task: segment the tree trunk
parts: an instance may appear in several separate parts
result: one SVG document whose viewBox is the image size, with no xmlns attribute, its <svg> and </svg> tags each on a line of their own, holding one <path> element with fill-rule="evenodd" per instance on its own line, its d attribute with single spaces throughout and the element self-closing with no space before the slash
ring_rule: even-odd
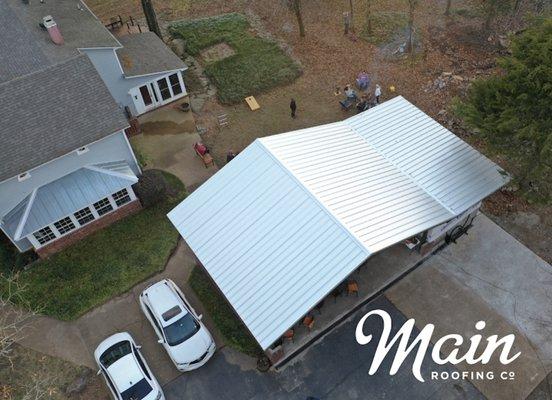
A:
<svg viewBox="0 0 552 400">
<path fill-rule="evenodd" d="M 520 9 L 523 2 L 523 0 L 515 0 L 514 5 L 512 11 L 512 15 L 515 16 L 518 14 Z"/>
<path fill-rule="evenodd" d="M 302 18 L 301 7 L 300 0 L 293 0 L 293 8 L 297 18 L 299 29 L 300 37 L 305 37 L 305 30 Z"/>
<path fill-rule="evenodd" d="M 450 15 L 451 1 L 452 0 L 447 0 L 445 12 L 444 16 L 448 16 Z"/>
<path fill-rule="evenodd" d="M 368 35 L 371 35 L 372 33 L 372 14 L 371 12 L 372 0 L 367 0 L 366 22 L 366 28 Z"/>
<path fill-rule="evenodd" d="M 349 0 L 350 10 L 350 28 L 353 33 L 355 32 L 354 23 L 354 13 L 353 0 Z"/>
<path fill-rule="evenodd" d="M 487 0 L 487 13 L 486 18 L 484 24 L 484 31 L 489 32 L 491 28 L 492 23 L 494 20 L 496 16 L 497 9 L 496 8 L 496 0 Z"/>
<path fill-rule="evenodd" d="M 408 18 L 408 34 L 406 46 L 406 52 L 410 54 L 413 50 L 413 32 L 414 18 L 414 14 L 415 8 L 417 4 L 417 0 L 408 0 L 409 5 Z"/>
<path fill-rule="evenodd" d="M 142 6 L 143 11 L 150 31 L 155 33 L 158 37 L 162 39 L 161 33 L 154 8 L 151 0 L 141 0 Z"/>
</svg>

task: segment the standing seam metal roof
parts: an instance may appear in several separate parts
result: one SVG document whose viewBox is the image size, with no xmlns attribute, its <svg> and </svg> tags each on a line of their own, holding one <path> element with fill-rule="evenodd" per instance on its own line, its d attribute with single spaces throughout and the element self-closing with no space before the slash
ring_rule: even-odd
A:
<svg viewBox="0 0 552 400">
<path fill-rule="evenodd" d="M 400 96 L 375 108 L 344 121 L 258 139 L 167 215 L 171 220 L 263 349 L 267 348 L 372 254 L 451 219 L 505 184 L 508 179 L 498 167 Z"/>
</svg>

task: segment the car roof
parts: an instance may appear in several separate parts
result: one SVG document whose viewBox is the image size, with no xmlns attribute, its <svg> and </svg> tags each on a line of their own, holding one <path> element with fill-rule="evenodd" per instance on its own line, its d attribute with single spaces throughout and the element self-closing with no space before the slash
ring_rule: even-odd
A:
<svg viewBox="0 0 552 400">
<path fill-rule="evenodd" d="M 163 326 L 169 325 L 177 319 L 188 313 L 186 306 L 175 292 L 173 288 L 169 286 L 168 280 L 163 280 L 147 288 L 144 292 L 148 299 L 153 312 L 157 315 L 159 320 Z M 162 314 L 176 306 L 178 306 L 183 310 L 167 321 L 162 318 Z"/>
<path fill-rule="evenodd" d="M 134 353 L 130 353 L 115 362 L 107 368 L 108 373 L 119 392 L 123 392 L 134 385 L 141 380 L 145 378 L 144 374 L 137 362 Z"/>
</svg>

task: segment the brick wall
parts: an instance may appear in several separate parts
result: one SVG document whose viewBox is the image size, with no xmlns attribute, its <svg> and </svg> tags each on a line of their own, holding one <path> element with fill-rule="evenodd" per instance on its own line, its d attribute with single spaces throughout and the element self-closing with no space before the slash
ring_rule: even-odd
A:
<svg viewBox="0 0 552 400">
<path fill-rule="evenodd" d="M 47 245 L 42 247 L 36 251 L 40 258 L 45 258 L 59 251 L 68 247 L 89 235 L 113 223 L 139 211 L 142 207 L 138 199 L 129 203 L 106 215 L 63 237 Z"/>
</svg>

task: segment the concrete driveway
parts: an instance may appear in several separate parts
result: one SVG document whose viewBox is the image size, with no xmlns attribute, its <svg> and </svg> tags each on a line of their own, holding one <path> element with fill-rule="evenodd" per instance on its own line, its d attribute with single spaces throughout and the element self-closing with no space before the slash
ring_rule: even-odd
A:
<svg viewBox="0 0 552 400">
<path fill-rule="evenodd" d="M 441 336 L 450 333 L 459 333 L 468 338 L 475 334 L 474 324 L 480 320 L 487 321 L 483 336 L 494 334 L 501 336 L 512 333 L 516 336 L 516 351 L 521 351 L 521 356 L 507 367 L 496 363 L 487 366 L 485 370 L 513 370 L 516 374 L 516 380 L 503 382 L 483 380 L 474 381 L 474 385 L 489 399 L 525 399 L 552 370 L 552 267 L 485 216 L 480 214 L 473 229 L 455 245 L 447 247 L 444 251 L 431 258 L 419 268 L 385 293 L 401 312 L 410 318 L 415 318 L 418 328 L 430 322 L 436 325 L 436 335 Z M 474 370 L 473 366 L 459 364 L 461 370 Z"/>
</svg>

